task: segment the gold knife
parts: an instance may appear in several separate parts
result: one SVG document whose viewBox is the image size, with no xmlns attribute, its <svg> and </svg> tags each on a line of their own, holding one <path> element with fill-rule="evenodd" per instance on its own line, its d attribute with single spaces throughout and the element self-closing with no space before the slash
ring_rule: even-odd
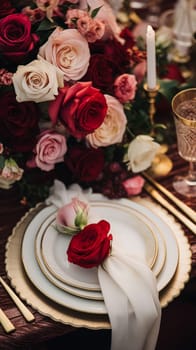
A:
<svg viewBox="0 0 196 350">
<path fill-rule="evenodd" d="M 178 198 L 164 187 L 155 180 L 149 175 L 145 172 L 141 173 L 143 174 L 144 178 L 148 181 L 154 186 L 168 198 L 178 207 L 195 223 L 196 223 L 196 212 L 184 203 Z"/>
<path fill-rule="evenodd" d="M 0 278 L 0 282 L 14 302 L 26 320 L 29 322 L 33 321 L 35 318 L 34 316 L 22 302 L 19 298 L 8 285 L 2 278 L 1 276 Z"/>
<path fill-rule="evenodd" d="M 15 330 L 15 327 L 9 319 L 1 308 L 0 309 L 0 323 L 6 332 L 9 333 Z"/>
<path fill-rule="evenodd" d="M 152 198 L 153 198 L 158 202 L 165 208 L 169 211 L 176 217 L 190 230 L 195 234 L 196 234 L 196 226 L 192 221 L 179 211 L 172 205 L 163 197 L 161 196 L 159 192 L 152 187 L 152 186 L 147 183 L 144 184 L 144 189 L 145 189 L 147 193 L 149 193 Z"/>
</svg>

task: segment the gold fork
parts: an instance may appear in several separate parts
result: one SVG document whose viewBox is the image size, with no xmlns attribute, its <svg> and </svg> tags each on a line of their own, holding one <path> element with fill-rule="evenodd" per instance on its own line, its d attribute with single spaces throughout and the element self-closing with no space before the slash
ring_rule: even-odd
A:
<svg viewBox="0 0 196 350">
<path fill-rule="evenodd" d="M 34 320 L 35 318 L 34 316 L 22 302 L 19 298 L 8 285 L 2 278 L 1 276 L 0 278 L 0 282 L 16 305 L 22 314 L 28 322 L 30 322 Z"/>
<path fill-rule="evenodd" d="M 0 307 L 0 323 L 6 332 L 9 333 L 15 330 L 15 327 L 4 312 Z"/>
</svg>

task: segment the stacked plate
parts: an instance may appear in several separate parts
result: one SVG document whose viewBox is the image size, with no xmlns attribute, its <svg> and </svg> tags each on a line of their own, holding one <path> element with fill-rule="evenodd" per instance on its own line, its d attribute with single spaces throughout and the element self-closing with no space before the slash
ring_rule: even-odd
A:
<svg viewBox="0 0 196 350">
<path fill-rule="evenodd" d="M 71 237 L 57 232 L 55 227 L 56 207 L 52 205 L 43 209 L 32 219 L 25 232 L 22 244 L 22 259 L 25 270 L 32 283 L 46 296 L 52 300 L 62 305 L 78 311 L 99 314 L 107 314 L 98 279 L 97 268 L 85 269 L 68 262 L 66 253 Z M 123 254 L 127 253 L 135 256 L 140 255 L 152 270 L 157 280 L 157 287 L 159 292 L 165 288 L 174 275 L 178 264 L 178 246 L 171 229 L 161 218 L 145 207 L 128 199 L 110 200 L 99 194 L 92 194 L 90 200 L 91 214 L 95 221 L 104 219 L 111 223 L 111 232 L 115 241 L 121 248 Z"/>
</svg>

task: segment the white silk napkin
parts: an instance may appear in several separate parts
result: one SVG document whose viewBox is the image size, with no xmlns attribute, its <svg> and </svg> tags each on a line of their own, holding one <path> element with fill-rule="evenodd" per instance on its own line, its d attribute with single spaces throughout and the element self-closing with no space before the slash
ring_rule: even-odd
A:
<svg viewBox="0 0 196 350">
<path fill-rule="evenodd" d="M 103 264 L 98 267 L 98 277 L 112 329 L 112 333 L 111 350 L 154 350 L 156 345 L 160 326 L 161 314 L 161 309 L 157 289 L 156 280 L 151 270 L 148 266 L 145 260 L 144 251 L 132 246 L 130 250 L 130 242 L 126 241 L 126 245 L 113 236 L 111 255 L 106 258 Z M 54 186 L 51 188 L 50 195 L 46 201 L 46 205 L 53 204 L 58 208 L 70 202 L 73 197 L 77 197 L 82 200 L 89 200 L 92 190 L 83 191 L 79 185 L 75 184 L 71 186 L 67 191 L 64 184 L 55 179 Z"/>
<path fill-rule="evenodd" d="M 99 266 L 98 273 L 99 281 L 112 328 L 112 337 L 111 350 L 151 350 L 155 349 L 156 344 L 159 331 L 161 316 L 161 309 L 159 301 L 155 277 L 150 269 L 144 261 L 142 256 L 136 255 L 128 255 L 122 250 L 115 246 L 115 241 L 112 242 L 112 253 L 104 262 L 103 266 Z"/>
</svg>

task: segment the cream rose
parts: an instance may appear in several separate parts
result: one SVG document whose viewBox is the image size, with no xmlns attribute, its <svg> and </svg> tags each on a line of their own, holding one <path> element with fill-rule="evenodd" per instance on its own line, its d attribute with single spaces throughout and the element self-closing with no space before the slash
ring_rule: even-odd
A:
<svg viewBox="0 0 196 350">
<path fill-rule="evenodd" d="M 40 56 L 60 69 L 63 72 L 65 81 L 78 80 L 84 76 L 88 68 L 90 57 L 90 52 L 87 40 L 75 29 L 69 29 L 63 30 L 57 27 L 54 31 L 49 37 L 48 41 L 42 46 L 40 48 L 38 58 Z"/>
<path fill-rule="evenodd" d="M 125 155 L 124 160 L 127 164 L 128 170 L 132 170 L 132 172 L 137 173 L 149 168 L 160 146 L 159 144 L 153 141 L 153 138 L 147 135 L 139 135 L 129 144 L 127 154 Z"/>
<path fill-rule="evenodd" d="M 58 88 L 64 86 L 64 82 L 63 73 L 57 68 L 53 65 L 44 60 L 35 60 L 26 65 L 19 65 L 16 72 L 13 76 L 13 83 L 16 95 L 16 100 L 19 102 L 29 101 L 33 101 L 37 103 L 47 101 L 54 100 L 58 93 Z"/>
<path fill-rule="evenodd" d="M 127 120 L 123 108 L 122 104 L 115 98 L 109 95 L 104 95 L 108 106 L 107 112 L 103 122 L 100 127 L 98 127 L 93 133 L 86 135 L 86 139 L 92 148 L 104 147 L 121 142 L 126 128 Z"/>
</svg>

